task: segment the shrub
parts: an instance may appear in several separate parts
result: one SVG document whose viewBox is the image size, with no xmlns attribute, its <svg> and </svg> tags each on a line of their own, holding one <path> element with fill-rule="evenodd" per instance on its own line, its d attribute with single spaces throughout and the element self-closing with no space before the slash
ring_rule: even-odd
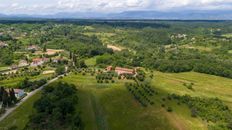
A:
<svg viewBox="0 0 232 130">
<path fill-rule="evenodd" d="M 109 83 L 109 81 L 107 80 L 105 80 L 105 83 Z"/>
<path fill-rule="evenodd" d="M 194 108 L 192 108 L 191 111 L 191 116 L 193 117 L 197 117 L 197 110 Z"/>
<path fill-rule="evenodd" d="M 172 112 L 173 111 L 171 107 L 168 107 L 167 110 L 167 112 Z"/>
</svg>

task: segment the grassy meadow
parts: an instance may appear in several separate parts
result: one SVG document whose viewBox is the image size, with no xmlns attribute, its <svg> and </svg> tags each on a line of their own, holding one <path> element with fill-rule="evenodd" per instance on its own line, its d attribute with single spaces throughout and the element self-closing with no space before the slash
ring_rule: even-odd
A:
<svg viewBox="0 0 232 130">
<path fill-rule="evenodd" d="M 116 80 L 116 83 L 102 84 L 97 84 L 97 82 L 93 76 L 83 76 L 79 74 L 77 75 L 73 74 L 61 80 L 63 81 L 75 84 L 79 90 L 80 103 L 81 108 L 77 108 L 81 111 L 86 130 L 99 129 L 104 130 L 108 129 L 113 130 L 117 130 L 119 129 L 124 130 L 133 129 L 138 130 L 145 129 L 149 130 L 158 129 L 164 129 L 162 130 L 170 129 L 174 129 L 165 116 L 166 112 L 161 110 L 160 111 L 160 106 L 155 106 L 144 108 L 134 100 L 132 96 L 124 86 L 124 82 L 129 82 L 125 80 L 119 80 L 121 81 Z"/>
<path fill-rule="evenodd" d="M 184 95 L 187 94 L 193 96 L 198 96 L 210 98 L 216 98 L 216 97 L 222 100 L 232 109 L 232 93 L 231 95 L 232 87 L 232 81 L 231 79 L 215 76 L 193 72 L 179 73 L 169 73 L 155 72 L 154 77 L 155 77 L 152 81 L 153 85 L 157 88 L 170 93 L 175 93 L 180 95 Z M 194 83 L 193 87 L 193 91 L 187 88 L 183 85 L 185 83 Z"/>
</svg>

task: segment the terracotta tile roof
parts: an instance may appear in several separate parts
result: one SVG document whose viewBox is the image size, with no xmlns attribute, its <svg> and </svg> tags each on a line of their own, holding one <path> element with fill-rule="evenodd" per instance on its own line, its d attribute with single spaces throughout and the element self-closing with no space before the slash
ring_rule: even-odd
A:
<svg viewBox="0 0 232 130">
<path fill-rule="evenodd" d="M 125 68 L 117 67 L 116 66 L 115 71 L 123 71 L 130 72 L 134 72 L 134 70 L 132 69 Z"/>
</svg>

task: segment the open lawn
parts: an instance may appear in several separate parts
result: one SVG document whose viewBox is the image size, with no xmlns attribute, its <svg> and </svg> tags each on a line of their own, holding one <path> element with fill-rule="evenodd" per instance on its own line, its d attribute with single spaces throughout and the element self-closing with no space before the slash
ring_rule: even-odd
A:
<svg viewBox="0 0 232 130">
<path fill-rule="evenodd" d="M 232 109 L 232 79 L 225 78 L 221 77 L 204 74 L 193 72 L 181 73 L 175 74 L 177 73 L 167 73 L 155 72 L 155 76 L 154 80 L 152 80 L 154 86 L 167 92 L 172 93 L 180 94 L 181 95 L 188 94 L 192 96 L 197 96 L 214 98 L 216 97 L 222 100 Z M 183 83 L 194 83 L 193 87 L 193 91 L 184 86 Z"/>
<path fill-rule="evenodd" d="M 227 33 L 229 34 L 224 34 L 223 36 L 228 38 L 232 38 L 232 33 Z"/>
<path fill-rule="evenodd" d="M 97 56 L 95 57 L 93 57 L 85 60 L 85 64 L 88 66 L 95 66 L 96 64 L 96 60 Z"/>
<path fill-rule="evenodd" d="M 25 102 L 12 113 L 6 118 L 2 121 L 0 123 L 0 128 L 1 130 L 8 129 L 14 126 L 18 130 L 23 130 L 25 126 L 29 120 L 29 116 L 33 113 L 34 109 L 33 108 L 33 103 L 40 98 L 41 94 L 41 92 L 38 93 L 34 95 L 29 99 Z"/>
<path fill-rule="evenodd" d="M 88 33 L 84 33 L 84 35 L 91 36 L 97 36 L 101 41 L 104 45 L 110 44 L 115 41 L 112 40 L 112 37 L 116 35 L 115 33 L 104 33 L 100 32 L 102 33 L 96 32 L 86 32 Z"/>
<path fill-rule="evenodd" d="M 6 66 L 0 66 L 0 71 L 7 70 L 10 68 Z"/>
</svg>

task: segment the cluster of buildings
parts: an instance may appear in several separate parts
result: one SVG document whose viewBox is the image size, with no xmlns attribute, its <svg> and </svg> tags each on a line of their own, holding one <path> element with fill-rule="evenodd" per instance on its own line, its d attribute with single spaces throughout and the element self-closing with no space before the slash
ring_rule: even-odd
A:
<svg viewBox="0 0 232 130">
<path fill-rule="evenodd" d="M 17 69 L 23 67 L 29 66 L 29 63 L 25 60 L 20 60 L 18 64 L 13 64 L 11 67 L 11 69 L 14 69 L 12 70 Z"/>
<path fill-rule="evenodd" d="M 34 58 L 32 61 L 32 63 L 30 65 L 33 67 L 39 66 L 44 64 L 45 63 L 49 62 L 49 59 L 47 58 Z"/>
<path fill-rule="evenodd" d="M 27 50 L 32 51 L 36 51 L 40 49 L 37 45 L 30 45 L 32 46 L 28 46 Z"/>
<path fill-rule="evenodd" d="M 180 38 L 187 38 L 187 34 L 178 34 L 177 35 L 173 35 L 171 36 L 172 40 L 174 38 L 182 39 Z"/>
</svg>

